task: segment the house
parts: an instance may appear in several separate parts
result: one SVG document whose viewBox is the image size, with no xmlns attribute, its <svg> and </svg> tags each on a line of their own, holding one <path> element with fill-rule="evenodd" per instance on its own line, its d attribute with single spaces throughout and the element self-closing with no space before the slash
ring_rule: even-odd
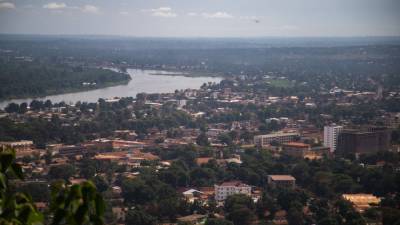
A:
<svg viewBox="0 0 400 225">
<path fill-rule="evenodd" d="M 39 152 L 39 151 L 34 149 L 34 146 L 33 141 L 27 140 L 20 140 L 22 141 L 8 142 L 0 142 L 0 150 L 8 147 L 11 148 L 15 149 L 16 153 L 16 157 L 19 158 L 26 156 L 30 156 L 34 154 L 38 154 Z"/>
<path fill-rule="evenodd" d="M 125 221 L 125 220 L 127 209 L 122 207 L 112 207 L 112 212 L 115 217 L 116 220 L 119 221 Z"/>
<path fill-rule="evenodd" d="M 196 225 L 204 224 L 207 218 L 207 215 L 195 214 L 194 214 L 186 216 L 177 218 L 177 221 L 183 223 L 187 224 Z"/>
<path fill-rule="evenodd" d="M 185 198 L 187 201 L 192 203 L 196 200 L 200 200 L 203 194 L 204 193 L 200 191 L 195 189 L 188 189 L 190 190 L 183 191 L 182 194 Z"/>
<path fill-rule="evenodd" d="M 344 199 L 352 203 L 355 209 L 360 212 L 364 212 L 365 210 L 369 208 L 373 205 L 377 205 L 380 203 L 381 199 L 371 194 L 366 194 L 360 193 L 358 194 L 344 194 L 342 195 L 343 199 Z"/>
<path fill-rule="evenodd" d="M 284 188 L 291 189 L 295 187 L 295 183 L 296 179 L 292 176 L 288 175 L 268 175 L 268 185 L 273 188 Z"/>
<path fill-rule="evenodd" d="M 214 185 L 215 193 L 215 200 L 220 201 L 225 201 L 228 196 L 236 194 L 244 194 L 250 196 L 251 194 L 251 186 L 245 184 L 240 181 L 228 181 L 230 182 L 225 182 L 219 185 Z"/>
<path fill-rule="evenodd" d="M 282 145 L 282 149 L 283 153 L 290 156 L 302 158 L 311 150 L 311 146 L 308 144 L 303 143 L 299 142 L 290 142 Z"/>
<path fill-rule="evenodd" d="M 284 210 L 280 210 L 276 212 L 272 221 L 274 223 L 272 224 L 281 225 L 288 225 L 287 216 L 287 212 Z"/>
<path fill-rule="evenodd" d="M 214 159 L 211 157 L 199 157 L 195 159 L 196 164 L 199 166 L 204 165 L 202 164 L 206 164 L 210 161 Z"/>
<path fill-rule="evenodd" d="M 33 146 L 33 141 L 27 140 L 20 140 L 22 141 L 8 142 L 0 142 L 0 147 L 4 147 L 2 148 L 8 147 L 13 148 L 17 151 L 22 150 L 28 150 L 32 148 Z"/>
</svg>

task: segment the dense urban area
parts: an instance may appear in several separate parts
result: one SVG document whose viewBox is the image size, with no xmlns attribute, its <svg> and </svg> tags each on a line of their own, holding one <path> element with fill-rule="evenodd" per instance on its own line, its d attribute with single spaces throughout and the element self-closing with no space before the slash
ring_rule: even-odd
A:
<svg viewBox="0 0 400 225">
<path fill-rule="evenodd" d="M 224 79 L 219 83 L 205 83 L 197 89 L 176 90 L 172 93 L 141 93 L 136 96 L 100 99 L 96 102 L 56 102 L 37 100 L 18 104 L 11 103 L 0 111 L 0 145 L 3 150 L 1 158 L 0 190 L 2 198 L 16 194 L 16 205 L 32 203 L 32 208 L 15 214 L 0 210 L 0 215 L 19 215 L 24 224 L 41 220 L 45 224 L 115 224 L 152 225 L 161 224 L 196 225 L 307 224 L 330 225 L 400 225 L 400 45 L 389 40 L 310 40 L 315 45 L 299 40 L 283 44 L 274 40 L 237 40 L 113 39 L 89 37 L 59 38 L 2 35 L 0 39 L 0 99 L 36 96 L 99 88 L 128 82 L 131 78 L 125 73 L 128 68 L 150 69 L 187 72 L 193 76 L 218 76 Z M 117 72 L 103 68 L 114 68 Z"/>
</svg>

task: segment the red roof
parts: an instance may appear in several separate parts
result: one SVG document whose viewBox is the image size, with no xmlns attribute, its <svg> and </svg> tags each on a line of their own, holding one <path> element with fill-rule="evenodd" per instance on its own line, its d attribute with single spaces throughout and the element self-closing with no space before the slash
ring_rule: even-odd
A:
<svg viewBox="0 0 400 225">
<path fill-rule="evenodd" d="M 227 181 L 229 182 L 224 182 L 220 185 L 218 186 L 232 186 L 241 187 L 248 186 L 248 185 L 243 183 L 240 181 Z"/>
<path fill-rule="evenodd" d="M 305 148 L 309 148 L 310 146 L 311 145 L 307 144 L 300 142 L 290 142 L 282 145 L 289 147 Z"/>
</svg>

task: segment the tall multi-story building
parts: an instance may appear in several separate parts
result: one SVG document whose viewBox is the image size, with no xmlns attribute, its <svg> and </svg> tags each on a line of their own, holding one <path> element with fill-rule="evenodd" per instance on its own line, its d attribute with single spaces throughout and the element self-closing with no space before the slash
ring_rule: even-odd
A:
<svg viewBox="0 0 400 225">
<path fill-rule="evenodd" d="M 284 143 L 291 142 L 295 141 L 300 135 L 299 133 L 295 132 L 290 132 L 286 133 L 282 132 L 278 132 L 278 133 L 269 134 L 265 135 L 258 135 L 254 136 L 254 144 L 261 147 L 267 146 L 271 144 L 272 142 L 276 142 L 280 144 Z"/>
<path fill-rule="evenodd" d="M 357 155 L 360 154 L 364 154 L 375 153 L 379 151 L 385 151 L 389 150 L 390 146 L 391 138 L 391 133 L 390 129 L 382 128 L 370 128 L 366 130 L 344 130 L 339 134 L 338 142 L 337 151 L 341 154 L 353 153 Z"/>
<path fill-rule="evenodd" d="M 331 152 L 333 152 L 335 151 L 337 147 L 338 137 L 343 128 L 342 126 L 330 125 L 332 126 L 325 126 L 324 129 L 324 145 L 325 147 L 329 147 Z"/>
<path fill-rule="evenodd" d="M 215 193 L 215 200 L 220 201 L 225 201 L 228 196 L 236 194 L 244 194 L 250 196 L 251 194 L 251 186 L 245 184 L 240 181 L 232 181 L 228 182 L 225 182 L 219 185 L 214 185 Z"/>
</svg>

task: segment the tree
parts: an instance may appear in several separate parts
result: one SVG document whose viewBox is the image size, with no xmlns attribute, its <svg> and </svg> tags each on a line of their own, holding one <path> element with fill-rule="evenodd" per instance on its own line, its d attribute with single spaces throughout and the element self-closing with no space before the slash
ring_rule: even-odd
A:
<svg viewBox="0 0 400 225">
<path fill-rule="evenodd" d="M 207 222 L 206 220 L 205 225 L 232 225 L 234 224 L 230 221 L 224 219 L 220 219 L 212 218 L 211 219 L 207 219 Z"/>
<path fill-rule="evenodd" d="M 356 211 L 355 210 L 352 205 L 349 201 L 343 200 L 341 199 L 336 202 L 335 205 L 338 211 L 338 215 L 340 219 L 340 221 L 346 221 L 346 224 L 351 225 L 365 225 L 365 221 L 364 220 L 358 212 Z"/>
<path fill-rule="evenodd" d="M 5 109 L 6 112 L 9 113 L 14 113 L 19 112 L 19 105 L 15 103 L 10 103 Z"/>
<path fill-rule="evenodd" d="M 9 182 L 10 175 L 18 178 L 19 179 L 23 179 L 23 175 L 21 166 L 15 162 L 15 151 L 11 149 L 6 149 L 4 150 L 0 150 L 0 224 L 26 224 L 30 225 L 37 224 L 42 224 L 44 218 L 42 214 L 37 211 L 31 200 L 30 196 L 19 192 L 15 193 L 10 189 Z"/>
<path fill-rule="evenodd" d="M 97 193 L 95 185 L 89 181 L 84 182 L 79 185 L 73 185 L 70 187 L 66 186 L 64 182 L 60 181 L 51 185 L 51 193 L 52 199 L 50 203 L 50 210 L 54 215 L 52 223 L 53 225 L 64 224 L 70 224 L 77 225 L 90 224 L 99 225 L 104 224 L 103 218 L 105 209 L 105 204 L 101 195 Z"/>
<path fill-rule="evenodd" d="M 51 100 L 46 100 L 44 104 L 44 107 L 47 108 L 51 108 L 52 107 L 52 103 Z"/>
<path fill-rule="evenodd" d="M 223 143 L 227 145 L 232 145 L 233 141 L 230 135 L 226 133 L 223 133 L 218 136 L 218 140 L 222 143 Z"/>
<path fill-rule="evenodd" d="M 23 102 L 25 103 L 21 103 L 19 107 L 19 111 L 17 111 L 21 114 L 22 114 L 26 113 L 28 109 L 27 108 L 28 104 L 27 106 L 27 103 Z"/>
<path fill-rule="evenodd" d="M 196 143 L 201 146 L 209 146 L 210 144 L 208 140 L 208 139 L 207 135 L 203 132 L 196 138 Z"/>
<path fill-rule="evenodd" d="M 254 203 L 252 199 L 250 197 L 243 194 L 236 194 L 230 196 L 225 200 L 225 204 L 224 206 L 226 211 L 229 212 L 233 211 L 234 209 L 239 208 L 245 207 L 251 209 L 255 208 L 254 207 Z"/>
<path fill-rule="evenodd" d="M 51 166 L 48 174 L 51 179 L 62 179 L 66 181 L 72 176 L 75 174 L 75 167 L 69 164 L 65 164 L 61 165 Z"/>
<path fill-rule="evenodd" d="M 301 206 L 305 204 L 307 199 L 307 198 L 306 194 L 302 191 L 292 190 L 286 189 L 284 189 L 279 192 L 277 199 L 278 204 L 285 210 L 288 211 L 294 202 L 295 202 L 301 205 Z"/>
<path fill-rule="evenodd" d="M 294 207 L 290 207 L 288 211 L 288 216 L 287 218 L 290 225 L 300 225 L 304 224 L 304 216 L 303 218 L 302 208 L 298 209 L 300 208 Z"/>
<path fill-rule="evenodd" d="M 398 209 L 384 207 L 382 210 L 382 219 L 383 225 L 400 225 L 400 210 Z"/>
<path fill-rule="evenodd" d="M 242 225 L 251 224 L 255 217 L 255 215 L 252 210 L 254 209 L 254 203 L 252 199 L 248 196 L 241 194 L 236 194 L 228 197 L 225 201 L 225 210 L 227 213 L 227 219 L 231 220 L 235 225 Z"/>
<path fill-rule="evenodd" d="M 80 185 L 67 186 L 62 180 L 51 185 L 51 197 L 49 215 L 52 225 L 64 224 L 81 225 L 87 224 L 100 225 L 104 224 L 103 220 L 105 205 L 101 195 L 97 193 L 96 189 L 92 182 L 85 182 Z M 15 177 L 19 179 L 23 179 L 23 174 L 21 166 L 15 162 L 15 151 L 12 149 L 2 149 L 0 152 L 0 224 L 15 224 L 38 225 L 44 224 L 44 218 L 42 214 L 36 210 L 29 195 L 11 190 L 9 186 L 9 177 Z"/>
<path fill-rule="evenodd" d="M 271 214 L 268 216 L 271 220 L 272 219 L 277 211 L 278 211 L 279 207 L 276 202 L 274 198 L 266 193 L 267 192 L 263 192 L 262 198 L 258 201 L 256 206 L 257 208 L 257 213 L 260 218 L 264 217 L 265 210 L 269 210 L 267 211 Z"/>
<path fill-rule="evenodd" d="M 234 225 L 248 225 L 252 224 L 255 218 L 255 216 L 253 212 L 249 209 L 244 207 L 243 208 L 239 208 L 232 211 L 227 215 L 227 218 L 232 221 Z"/>
<path fill-rule="evenodd" d="M 90 165 L 86 165 L 82 167 L 80 173 L 84 178 L 89 179 L 93 177 L 96 173 L 96 168 L 92 165 L 88 164 Z"/>
<path fill-rule="evenodd" d="M 41 101 L 36 100 L 32 100 L 30 104 L 30 106 L 31 110 L 38 111 L 43 108 L 43 102 Z"/>
<path fill-rule="evenodd" d="M 50 197 L 50 193 L 48 189 L 48 185 L 47 182 L 30 182 L 21 186 L 18 190 L 24 193 L 25 193 L 29 194 L 32 198 L 33 201 L 38 202 L 44 202 L 48 201 L 49 197 Z"/>
<path fill-rule="evenodd" d="M 129 210 L 126 215 L 126 224 L 131 225 L 156 225 L 157 223 L 157 222 L 156 218 L 148 214 L 144 211 L 139 209 L 131 209 L 133 210 Z"/>
<path fill-rule="evenodd" d="M 51 151 L 49 150 L 47 150 L 44 156 L 43 155 L 45 161 L 47 165 L 51 164 L 53 156 Z"/>
<path fill-rule="evenodd" d="M 144 204 L 154 199 L 155 198 L 155 194 L 151 188 L 147 186 L 145 182 L 141 179 L 126 179 L 122 181 L 122 194 L 126 202 L 140 204 Z"/>
<path fill-rule="evenodd" d="M 109 185 L 106 179 L 100 176 L 94 176 L 93 181 L 96 187 L 99 192 L 103 192 L 107 190 L 109 187 Z"/>
</svg>

